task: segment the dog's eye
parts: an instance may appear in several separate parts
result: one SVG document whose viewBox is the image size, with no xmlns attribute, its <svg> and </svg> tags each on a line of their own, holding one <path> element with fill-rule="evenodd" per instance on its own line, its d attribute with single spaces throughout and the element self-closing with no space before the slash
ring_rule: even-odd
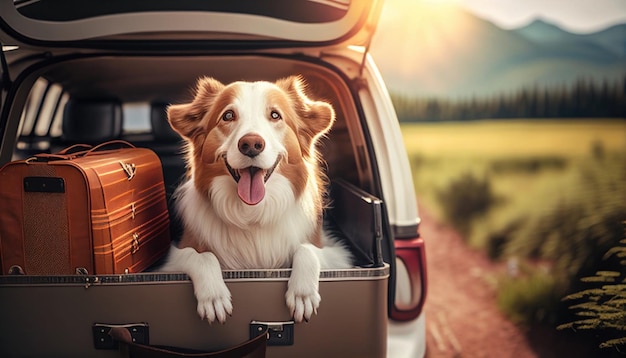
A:
<svg viewBox="0 0 626 358">
<path fill-rule="evenodd" d="M 224 112 L 222 116 L 222 120 L 225 121 L 232 121 L 235 119 L 235 115 L 233 111 L 231 110 L 227 110 L 229 111 Z"/>
<path fill-rule="evenodd" d="M 278 120 L 282 119 L 281 115 L 276 111 L 271 111 L 270 115 L 272 120 Z"/>
</svg>

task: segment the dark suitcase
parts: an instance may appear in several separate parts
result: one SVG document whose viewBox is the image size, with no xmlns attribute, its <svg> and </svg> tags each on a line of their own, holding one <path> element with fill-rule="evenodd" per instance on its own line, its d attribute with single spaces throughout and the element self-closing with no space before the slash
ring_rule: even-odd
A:
<svg viewBox="0 0 626 358">
<path fill-rule="evenodd" d="M 113 274 L 143 271 L 167 252 L 170 243 L 168 214 L 160 162 L 155 153 L 148 149 L 135 147 L 123 141 L 115 141 L 75 153 L 66 150 L 56 154 L 42 154 L 25 160 L 8 163 L 0 171 L 0 258 L 3 274 L 20 273 L 31 275 L 63 275 L 79 273 L 98 274 Z"/>
<path fill-rule="evenodd" d="M 325 270 L 321 272 L 319 291 L 322 299 L 317 315 L 312 316 L 308 323 L 294 323 L 286 306 L 284 297 L 290 270 L 262 270 L 224 271 L 224 279 L 232 295 L 233 313 L 224 324 L 210 324 L 200 319 L 196 311 L 196 302 L 191 281 L 183 274 L 161 273 L 144 273 L 124 275 L 72 276 L 0 276 L 0 357 L 120 357 L 107 332 L 111 326 L 125 326 L 136 337 L 137 342 L 206 351 L 216 351 L 235 346 L 269 329 L 267 357 L 345 357 L 378 358 L 386 356 L 387 322 L 387 290 L 389 265 L 377 268 L 358 268 L 346 270 Z"/>
<path fill-rule="evenodd" d="M 379 267 L 383 265 L 383 255 L 382 244 L 383 240 L 382 201 L 361 189 L 339 178 L 331 183 L 331 193 L 332 201 L 329 208 L 325 214 L 325 221 L 328 226 L 344 238 L 345 244 L 349 247 L 356 265 L 363 267 Z"/>
</svg>

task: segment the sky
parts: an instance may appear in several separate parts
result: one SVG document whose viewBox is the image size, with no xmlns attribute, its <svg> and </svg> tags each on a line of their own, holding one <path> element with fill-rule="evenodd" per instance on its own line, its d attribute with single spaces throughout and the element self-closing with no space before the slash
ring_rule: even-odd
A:
<svg viewBox="0 0 626 358">
<path fill-rule="evenodd" d="M 502 28 L 507 29 L 523 26 L 538 18 L 542 19 L 557 25 L 568 31 L 579 33 L 586 33 L 598 31 L 618 23 L 626 23 L 626 0 L 422 0 L 422 1 L 446 3 L 456 2 L 477 15 L 494 23 Z"/>
</svg>

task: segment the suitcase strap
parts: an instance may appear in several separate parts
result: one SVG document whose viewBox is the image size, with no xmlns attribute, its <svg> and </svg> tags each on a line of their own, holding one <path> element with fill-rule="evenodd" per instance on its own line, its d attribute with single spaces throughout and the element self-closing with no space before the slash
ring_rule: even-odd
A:
<svg viewBox="0 0 626 358">
<path fill-rule="evenodd" d="M 112 327 L 108 334 L 119 343 L 121 357 L 136 358 L 145 358 L 189 357 L 224 358 L 239 358 L 243 357 L 252 358 L 264 358 L 266 355 L 267 339 L 268 333 L 261 334 L 236 346 L 216 352 L 204 352 L 196 350 L 175 347 L 155 345 L 147 345 L 135 343 L 128 329 L 121 327 Z"/>
</svg>

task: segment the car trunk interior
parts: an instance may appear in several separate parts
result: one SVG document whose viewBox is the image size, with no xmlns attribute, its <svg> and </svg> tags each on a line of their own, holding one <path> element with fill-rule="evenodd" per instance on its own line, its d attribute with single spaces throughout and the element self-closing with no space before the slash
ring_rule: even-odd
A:
<svg viewBox="0 0 626 358">
<path fill-rule="evenodd" d="M 295 60 L 287 57 L 242 55 L 238 56 L 112 56 L 108 55 L 70 58 L 59 60 L 34 73 L 48 88 L 44 93 L 50 92 L 50 84 L 54 84 L 65 97 L 65 101 L 57 105 L 58 114 L 51 117 L 47 125 L 48 130 L 45 135 L 37 134 L 35 128 L 41 128 L 41 106 L 28 104 L 42 99 L 29 98 L 25 102 L 25 112 L 36 111 L 36 119 L 29 129 L 23 123 L 14 158 L 25 158 L 42 151 L 55 152 L 77 143 L 96 144 L 115 139 L 126 140 L 137 146 L 151 148 L 158 154 L 162 162 L 167 196 L 170 198 L 186 172 L 181 138 L 170 129 L 165 109 L 170 104 L 191 102 L 197 79 L 203 76 L 213 77 L 224 83 L 236 81 L 273 81 L 287 76 L 300 75 L 305 79 L 309 96 L 314 99 L 325 100 L 332 104 L 336 113 L 336 121 L 331 131 L 318 146 L 328 176 L 331 181 L 340 179 L 371 192 L 372 182 L 363 132 L 351 90 L 332 68 L 312 61 Z M 150 109 L 143 114 L 145 126 L 136 127 L 127 112 L 120 109 L 123 105 L 140 103 Z M 181 231 L 175 217 L 171 215 L 174 235 Z M 27 112 L 22 118 L 32 117 Z M 63 129 L 55 131 L 55 127 Z"/>
</svg>

